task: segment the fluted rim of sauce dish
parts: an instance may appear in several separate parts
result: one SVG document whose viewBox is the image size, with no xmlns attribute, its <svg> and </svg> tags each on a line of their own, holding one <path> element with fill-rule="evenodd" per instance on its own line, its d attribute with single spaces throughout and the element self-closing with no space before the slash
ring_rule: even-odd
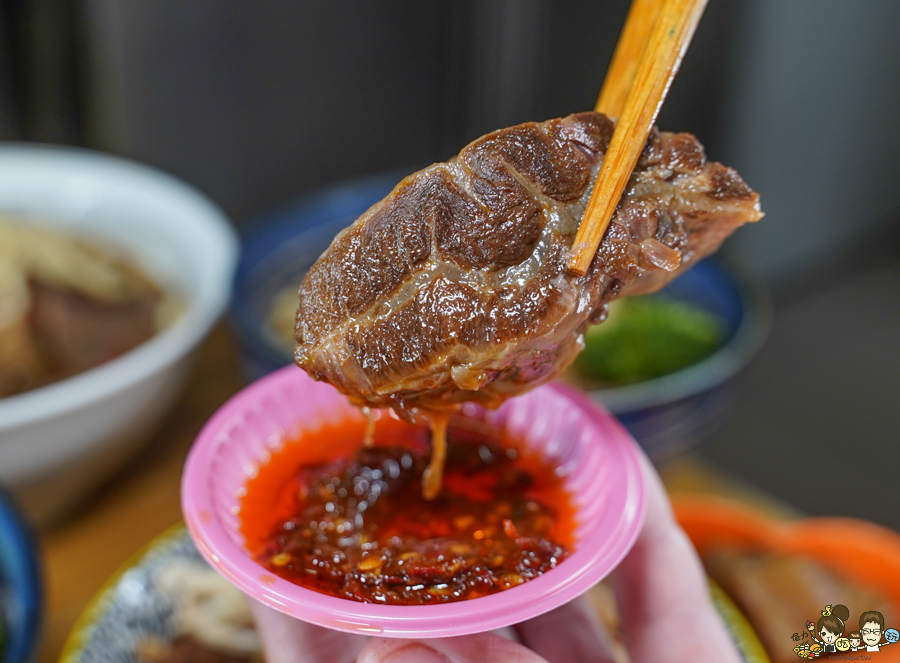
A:
<svg viewBox="0 0 900 663">
<path fill-rule="evenodd" d="M 332 386 L 312 380 L 300 369 L 292 365 L 265 376 L 242 390 L 218 410 L 200 432 L 188 456 L 182 480 L 182 507 L 188 529 L 202 555 L 245 594 L 269 607 L 306 622 L 346 632 L 402 638 L 448 637 L 492 630 L 534 618 L 577 597 L 608 575 L 631 549 L 643 523 L 645 498 L 639 446 L 615 418 L 582 394 L 561 384 L 548 384 L 509 401 L 495 411 L 483 413 L 489 421 L 509 428 L 556 463 L 577 508 L 574 551 L 558 567 L 526 583 L 491 595 L 447 604 L 407 606 L 369 604 L 318 593 L 276 576 L 253 559 L 242 543 L 239 527 L 241 488 L 286 436 L 304 428 L 311 430 L 329 419 L 345 416 L 351 406 Z"/>
</svg>

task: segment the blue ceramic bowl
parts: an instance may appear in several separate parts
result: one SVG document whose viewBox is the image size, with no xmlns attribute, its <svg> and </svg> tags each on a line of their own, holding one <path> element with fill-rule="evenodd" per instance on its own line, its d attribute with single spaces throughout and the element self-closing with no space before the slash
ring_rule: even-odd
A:
<svg viewBox="0 0 900 663">
<path fill-rule="evenodd" d="M 665 294 L 698 304 L 723 319 L 727 329 L 727 341 L 709 358 L 676 373 L 628 386 L 591 391 L 589 395 L 615 414 L 655 460 L 676 454 L 703 438 L 728 414 L 732 392 L 726 384 L 746 364 L 760 346 L 768 328 L 768 300 L 759 287 L 709 259 L 697 265 L 666 287 Z M 243 238 L 243 254 L 237 271 L 231 319 L 240 346 L 243 371 L 249 382 L 291 362 L 290 352 L 266 323 L 275 297 L 287 285 L 298 283 L 336 234 L 391 191 L 404 173 L 390 173 L 337 185 L 310 196 L 289 207 L 251 222 Z"/>
<path fill-rule="evenodd" d="M 6 492 L 0 491 L 0 622 L 3 628 L 4 636 L 0 649 L 0 663 L 26 663 L 35 657 L 42 599 L 41 578 L 38 552 L 31 531 Z"/>
<path fill-rule="evenodd" d="M 386 173 L 329 187 L 310 195 L 283 209 L 252 220 L 242 234 L 242 254 L 236 274 L 230 320 L 238 341 L 243 372 L 249 382 L 290 363 L 292 356 L 268 325 L 269 314 L 275 298 L 284 287 L 300 281 L 305 273 L 327 247 L 338 232 L 348 226 L 370 207 L 386 196 L 406 174 L 402 173 Z"/>
<path fill-rule="evenodd" d="M 731 380 L 750 360 L 761 346 L 768 332 L 770 320 L 770 301 L 764 288 L 714 259 L 708 259 L 699 263 L 670 283 L 662 292 L 667 296 L 695 304 L 719 317 L 725 325 L 726 334 L 723 344 L 706 359 L 674 373 L 630 385 L 592 390 L 589 395 L 617 416 L 655 461 L 660 461 L 680 454 L 710 434 L 729 415 L 735 395 Z"/>
</svg>

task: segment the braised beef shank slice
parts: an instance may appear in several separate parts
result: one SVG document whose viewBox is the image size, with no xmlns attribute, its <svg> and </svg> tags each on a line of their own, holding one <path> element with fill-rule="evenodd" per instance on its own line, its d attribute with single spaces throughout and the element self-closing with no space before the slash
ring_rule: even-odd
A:
<svg viewBox="0 0 900 663">
<path fill-rule="evenodd" d="M 474 141 L 448 162 L 436 164 L 410 176 L 338 236 L 310 270 L 299 292 L 295 360 L 315 378 L 329 381 L 359 405 L 390 406 L 405 414 L 411 409 L 446 410 L 465 400 L 492 406 L 557 376 L 581 350 L 584 327 L 604 318 L 606 304 L 615 297 L 655 291 L 699 259 L 713 252 L 736 227 L 761 218 L 757 196 L 731 168 L 707 161 L 701 144 L 691 135 L 653 131 L 587 275 L 576 277 L 566 271 L 565 262 L 615 126 L 603 114 L 588 112 L 540 123 L 529 123 L 494 132 Z"/>
</svg>

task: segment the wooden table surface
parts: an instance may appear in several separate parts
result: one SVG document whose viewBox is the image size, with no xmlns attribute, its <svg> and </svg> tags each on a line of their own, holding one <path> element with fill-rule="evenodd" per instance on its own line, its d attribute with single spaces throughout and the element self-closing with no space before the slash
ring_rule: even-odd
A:
<svg viewBox="0 0 900 663">
<path fill-rule="evenodd" d="M 180 520 L 179 484 L 184 460 L 195 436 L 212 413 L 242 386 L 234 344 L 226 328 L 220 326 L 200 348 L 187 385 L 178 402 L 142 453 L 112 479 L 76 508 L 56 526 L 40 534 L 44 558 L 46 603 L 39 663 L 53 663 L 57 660 L 71 628 L 85 607 L 109 577 L 150 540 Z M 689 455 L 663 468 L 663 477 L 672 492 L 722 493 L 765 504 L 767 498 L 725 476 Z"/>
<path fill-rule="evenodd" d="M 142 453 L 103 487 L 75 509 L 61 524 L 42 533 L 40 537 L 44 556 L 46 605 L 39 663 L 56 662 L 71 628 L 84 608 L 104 582 L 136 552 L 155 536 L 181 520 L 179 486 L 183 462 L 194 438 L 210 415 L 242 385 L 233 344 L 226 329 L 222 327 L 216 330 L 199 349 L 187 385 L 178 402 Z"/>
</svg>

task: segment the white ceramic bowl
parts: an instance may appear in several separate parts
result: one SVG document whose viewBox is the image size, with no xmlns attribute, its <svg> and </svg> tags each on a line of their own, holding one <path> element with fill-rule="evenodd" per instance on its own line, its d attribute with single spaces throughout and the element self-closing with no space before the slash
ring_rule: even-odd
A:
<svg viewBox="0 0 900 663">
<path fill-rule="evenodd" d="M 117 359 L 63 381 L 19 395 L 0 399 L 0 481 L 16 494 L 28 515 L 43 523 L 65 509 L 134 454 L 176 398 L 184 380 L 191 351 L 203 339 L 227 306 L 239 249 L 238 239 L 225 214 L 199 192 L 168 175 L 132 162 L 82 150 L 13 145 L 0 147 L 0 211 L 60 226 L 123 247 L 157 283 L 184 296 L 187 305 L 179 318 L 156 336 Z"/>
</svg>

